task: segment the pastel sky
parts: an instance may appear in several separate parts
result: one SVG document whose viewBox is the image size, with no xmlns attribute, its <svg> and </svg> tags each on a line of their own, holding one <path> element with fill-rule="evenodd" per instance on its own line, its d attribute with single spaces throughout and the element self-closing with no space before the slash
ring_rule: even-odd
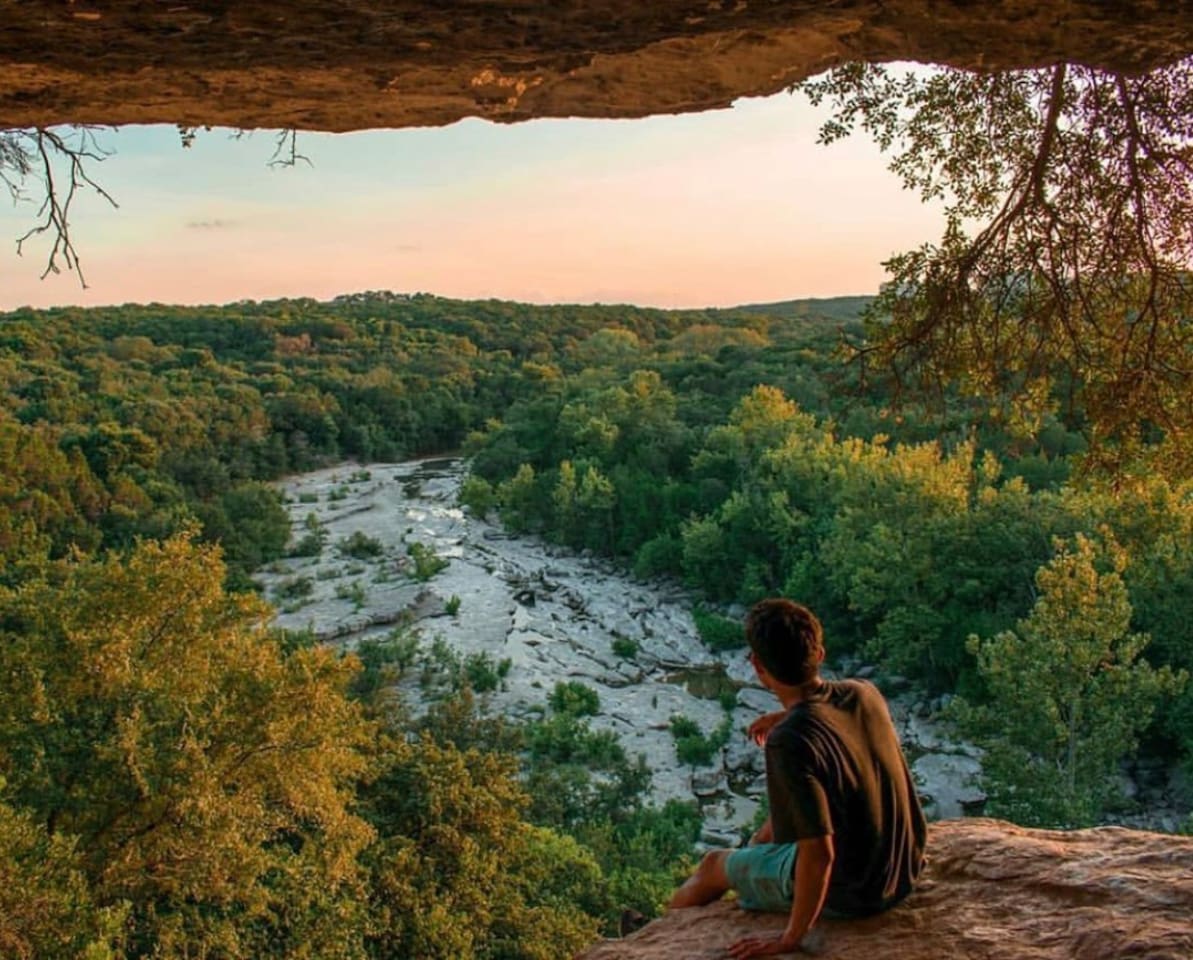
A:
<svg viewBox="0 0 1193 960">
<path fill-rule="evenodd" d="M 372 289 L 544 302 L 624 302 L 671 307 L 713 305 L 874 292 L 883 278 L 880 262 L 893 253 L 940 235 L 940 213 L 903 190 L 875 148 L 860 136 L 828 148 L 815 145 L 819 116 L 798 96 L 739 101 L 732 110 L 624 121 L 547 120 L 504 126 L 471 119 L 446 128 L 299 135 L 298 148 L 313 164 L 272 170 L 273 135 L 266 131 L 235 139 L 226 131 L 201 132 L 192 147 L 184 150 L 173 127 L 141 127 L 101 132 L 101 143 L 114 152 L 93 173 L 120 205 L 113 211 L 93 195 L 78 200 L 71 225 L 89 286 L 67 273 L 41 280 L 47 246 L 33 241 L 18 259 L 11 244 L 35 222 L 36 203 L 0 204 L 0 308 L 133 302 L 212 303 L 291 296 L 319 297 Z"/>
</svg>

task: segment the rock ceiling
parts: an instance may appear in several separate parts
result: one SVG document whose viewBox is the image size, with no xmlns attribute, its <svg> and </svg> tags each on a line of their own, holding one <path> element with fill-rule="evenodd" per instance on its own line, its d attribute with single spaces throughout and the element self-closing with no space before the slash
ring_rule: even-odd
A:
<svg viewBox="0 0 1193 960">
<path fill-rule="evenodd" d="M 119 124 L 148 122 L 332 130 L 445 124 L 470 115 L 506 122 L 549 116 L 629 117 L 724 107 L 737 97 L 769 94 L 842 61 L 918 60 L 978 69 L 1020 67 L 1069 60 L 1136 72 L 1193 53 L 1193 0 L 746 0 L 268 0 L 258 3 L 223 0 L 0 0 L 0 128 L 72 122 Z"/>
</svg>

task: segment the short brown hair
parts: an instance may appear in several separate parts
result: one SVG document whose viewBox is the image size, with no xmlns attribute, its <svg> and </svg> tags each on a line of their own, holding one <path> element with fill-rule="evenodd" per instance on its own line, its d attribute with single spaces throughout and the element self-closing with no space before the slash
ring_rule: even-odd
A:
<svg viewBox="0 0 1193 960">
<path fill-rule="evenodd" d="M 746 639 L 755 655 L 770 674 L 782 683 L 794 686 L 802 684 L 816 677 L 824 649 L 822 627 L 815 615 L 804 606 L 784 598 L 770 598 L 759 602 L 749 611 L 745 623 Z"/>
</svg>

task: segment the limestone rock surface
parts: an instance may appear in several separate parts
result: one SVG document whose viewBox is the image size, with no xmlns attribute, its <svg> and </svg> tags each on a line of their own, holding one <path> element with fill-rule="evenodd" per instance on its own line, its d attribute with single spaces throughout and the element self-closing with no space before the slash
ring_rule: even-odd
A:
<svg viewBox="0 0 1193 960">
<path fill-rule="evenodd" d="M 427 0 L 273 0 L 261 4 L 220 0 L 7 0 L 0 16 L 0 127 L 66 123 L 169 123 L 332 130 L 447 124 L 470 115 L 505 121 L 551 116 L 628 117 L 725 107 L 738 97 L 771 94 L 837 63 L 854 60 L 936 62 L 977 69 L 1021 67 L 1069 60 L 1134 72 L 1193 53 L 1193 0 L 816 0 L 472 0 L 444 3 Z"/>
<path fill-rule="evenodd" d="M 929 866 L 920 890 L 888 914 L 861 920 L 822 920 L 807 941 L 804 952 L 829 960 L 868 958 L 895 960 L 1189 960 L 1193 955 L 1193 839 L 1110 827 L 1065 832 L 1026 829 L 986 818 L 936 822 L 930 826 Z M 708 960 L 727 956 L 724 948 L 742 936 L 783 929 L 784 916 L 750 914 L 727 902 L 670 913 L 624 939 L 604 942 L 581 954 L 577 960 Z"/>
</svg>

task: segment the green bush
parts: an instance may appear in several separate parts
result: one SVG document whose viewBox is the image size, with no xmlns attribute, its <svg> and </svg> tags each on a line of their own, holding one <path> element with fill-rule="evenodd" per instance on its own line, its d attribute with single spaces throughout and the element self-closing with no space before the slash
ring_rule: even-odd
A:
<svg viewBox="0 0 1193 960">
<path fill-rule="evenodd" d="M 694 721 L 682 715 L 677 715 L 672 718 L 670 729 L 675 740 L 677 757 L 682 763 L 693 766 L 710 766 L 720 751 L 728 741 L 731 730 L 731 720 L 727 716 L 710 736 L 705 736 Z"/>
<path fill-rule="evenodd" d="M 355 611 L 359 611 L 363 607 L 367 600 L 367 593 L 363 584 L 359 580 L 347 585 L 343 584 L 337 585 L 335 593 L 337 598 L 347 600 L 351 602 Z"/>
<path fill-rule="evenodd" d="M 448 645 L 443 636 L 437 636 L 423 656 L 419 681 L 423 690 L 431 697 L 453 696 L 467 690 L 477 693 L 487 693 L 499 688 L 512 667 L 512 661 L 508 658 L 497 661 L 487 652 L 476 652 L 463 657 Z"/>
<path fill-rule="evenodd" d="M 508 673 L 511 661 L 503 659 L 504 669 L 494 661 L 493 657 L 486 653 L 480 652 L 468 655 L 463 662 L 463 678 L 467 683 L 468 687 L 477 693 L 484 693 L 496 690 L 500 685 L 502 677 Z"/>
<path fill-rule="evenodd" d="M 285 600 L 292 600 L 307 597 L 314 591 L 314 581 L 309 576 L 299 576 L 282 581 L 275 588 L 275 595 L 279 598 Z"/>
<path fill-rule="evenodd" d="M 741 624 L 727 618 L 695 608 L 692 612 L 693 620 L 702 641 L 709 649 L 718 652 L 741 649 L 746 645 L 743 628 Z"/>
<path fill-rule="evenodd" d="M 419 684 L 423 691 L 429 695 L 441 695 L 445 692 L 453 693 L 459 690 L 462 671 L 462 662 L 460 656 L 450 647 L 442 636 L 436 636 L 421 657 Z"/>
<path fill-rule="evenodd" d="M 358 699 L 369 701 L 386 685 L 393 682 L 413 664 L 418 654 L 420 638 L 416 630 L 408 628 L 396 628 L 381 638 L 366 638 L 359 643 L 354 651 L 361 664 L 361 670 L 353 679 L 349 692 Z"/>
<path fill-rule="evenodd" d="M 414 567 L 411 575 L 420 582 L 426 582 L 449 565 L 449 561 L 436 555 L 432 549 L 424 544 L 417 542 L 408 544 L 407 553 L 413 561 Z"/>
<path fill-rule="evenodd" d="M 589 728 L 587 719 L 564 713 L 554 715 L 547 719 L 528 724 L 526 734 L 530 757 L 535 760 L 550 760 L 557 764 L 577 763 L 599 770 L 609 770 L 626 761 L 625 751 L 615 734 L 610 731 L 594 731 Z"/>
<path fill-rule="evenodd" d="M 639 646 L 638 642 L 631 638 L 620 636 L 616 636 L 613 641 L 611 646 L 613 654 L 622 659 L 631 660 L 635 658 L 639 650 Z"/>
<path fill-rule="evenodd" d="M 599 713 L 600 707 L 598 692 L 578 681 L 557 682 L 548 702 L 551 707 L 556 713 L 576 717 L 593 716 Z"/>
<path fill-rule="evenodd" d="M 369 536 L 361 531 L 356 531 L 349 536 L 341 539 L 338 545 L 338 549 L 341 555 L 359 560 L 366 560 L 375 559 L 384 553 L 384 547 L 380 540 Z"/>
<path fill-rule="evenodd" d="M 323 537 L 316 533 L 307 533 L 297 542 L 290 552 L 290 556 L 298 558 L 305 557 L 317 557 L 321 555 L 323 546 Z"/>
</svg>

